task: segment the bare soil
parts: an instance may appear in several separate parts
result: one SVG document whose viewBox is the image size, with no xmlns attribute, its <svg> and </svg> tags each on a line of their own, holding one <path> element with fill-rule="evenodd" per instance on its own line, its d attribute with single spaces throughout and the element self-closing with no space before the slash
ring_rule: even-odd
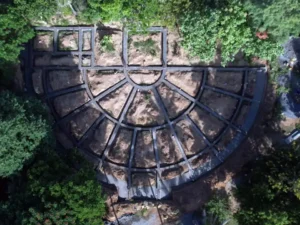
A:
<svg viewBox="0 0 300 225">
<path fill-rule="evenodd" d="M 164 84 L 162 84 L 158 87 L 158 91 L 167 110 L 167 112 L 170 118 L 174 118 L 181 114 L 185 109 L 187 109 L 191 102 L 189 100 L 182 96 L 178 93 L 172 90 Z"/>
<path fill-rule="evenodd" d="M 37 32 L 37 33 L 34 39 L 34 49 L 38 51 L 53 51 L 53 32 Z"/>
<path fill-rule="evenodd" d="M 122 65 L 122 32 L 114 30 L 101 30 L 96 34 L 95 41 L 95 50 L 94 48 L 95 56 L 95 63 L 96 65 L 105 66 Z M 106 36 L 111 37 L 111 39 L 113 47 L 112 51 L 109 51 L 103 48 L 101 43 L 103 39 Z"/>
<path fill-rule="evenodd" d="M 111 166 L 107 163 L 104 162 L 102 166 L 102 167 L 99 168 L 99 169 L 102 173 L 111 175 L 117 178 L 118 179 L 123 180 L 127 180 L 127 171 L 126 171 L 122 169 Z"/>
<path fill-rule="evenodd" d="M 80 137 L 82 137 L 88 129 L 93 123 L 100 115 L 101 114 L 100 111 L 95 108 L 96 107 L 90 106 L 92 107 L 89 107 L 83 111 L 75 115 L 66 126 L 66 127 L 69 131 L 76 139 L 80 139 Z"/>
<path fill-rule="evenodd" d="M 131 79 L 137 84 L 142 85 L 150 85 L 154 83 L 160 78 L 161 74 L 161 72 L 159 71 L 152 71 L 146 70 L 143 70 L 139 71 L 128 71 L 128 74 Z"/>
<path fill-rule="evenodd" d="M 125 78 L 124 74 L 122 72 L 118 71 L 107 71 L 87 70 L 87 75 L 89 83 L 90 88 L 93 95 L 96 96 L 107 89 L 120 81 Z"/>
<path fill-rule="evenodd" d="M 83 45 L 82 50 L 85 51 L 90 51 L 91 49 L 91 33 L 90 31 L 86 31 L 84 32 L 83 33 Z"/>
<path fill-rule="evenodd" d="M 91 62 L 92 62 L 91 60 L 91 56 L 87 55 L 83 55 L 82 58 L 82 65 L 83 67 L 87 67 L 91 66 Z"/>
<path fill-rule="evenodd" d="M 204 139 L 199 135 L 195 132 L 191 125 L 186 121 L 185 120 L 181 120 L 176 124 L 175 129 L 179 139 L 181 142 L 183 146 L 185 153 L 188 157 L 197 153 L 205 148 L 206 146 Z"/>
<path fill-rule="evenodd" d="M 132 132 L 131 130 L 121 129 L 120 130 L 116 138 L 116 141 L 110 150 L 108 155 L 107 158 L 112 161 L 116 163 L 120 163 L 125 165 L 127 166 L 130 155 L 130 149 L 132 137 Z"/>
<path fill-rule="evenodd" d="M 84 147 L 89 149 L 99 156 L 101 156 L 103 152 L 104 151 L 110 136 L 114 128 L 114 123 L 113 123 L 107 119 L 105 119 L 95 130 L 93 133 L 83 144 Z"/>
<path fill-rule="evenodd" d="M 65 132 L 63 132 L 57 125 L 54 129 L 54 133 L 56 138 L 61 145 L 66 149 L 70 149 L 74 147 L 73 144 L 70 139 L 66 136 Z"/>
<path fill-rule="evenodd" d="M 132 86 L 128 84 L 126 84 L 112 93 L 108 95 L 104 98 L 99 101 L 100 106 L 113 116 L 113 117 L 118 118 L 123 108 L 130 93 L 132 89 Z"/>
<path fill-rule="evenodd" d="M 238 133 L 234 130 L 230 128 L 229 128 L 221 139 L 217 144 L 218 145 L 216 145 L 219 151 L 220 151 L 224 150 L 227 146 L 234 138 L 237 134 Z"/>
<path fill-rule="evenodd" d="M 37 94 L 43 94 L 44 92 L 43 86 L 42 75 L 42 70 L 35 69 L 33 73 L 32 74 L 32 79 L 34 90 Z"/>
<path fill-rule="evenodd" d="M 208 75 L 207 84 L 213 86 L 229 91 L 237 93 L 240 92 L 241 89 L 243 84 L 243 73 L 241 72 L 233 72 L 235 71 L 229 72 L 221 72 L 215 69 L 210 69 Z"/>
<path fill-rule="evenodd" d="M 195 169 L 203 166 L 207 163 L 211 161 L 212 157 L 213 156 L 211 152 L 206 152 L 208 153 L 204 153 L 197 157 L 193 160 L 191 161 L 191 165 L 193 169 Z"/>
<path fill-rule="evenodd" d="M 208 139 L 212 140 L 211 141 L 216 138 L 225 125 L 224 123 L 215 117 L 209 114 L 198 107 L 195 107 L 191 112 L 190 114 L 189 114 L 191 118 Z"/>
<path fill-rule="evenodd" d="M 35 66 L 69 66 L 76 66 L 79 64 L 79 60 L 78 56 L 70 56 L 72 55 L 66 56 L 58 56 L 44 55 L 42 56 L 36 56 L 34 60 Z"/>
<path fill-rule="evenodd" d="M 156 178 L 155 174 L 151 173 L 133 173 L 132 176 L 132 185 L 136 187 L 138 187 L 151 186 L 156 185 Z"/>
<path fill-rule="evenodd" d="M 125 117 L 126 122 L 129 123 L 137 125 L 143 125 L 150 126 L 164 123 L 165 121 L 163 116 L 159 109 L 159 107 L 152 91 L 138 91 Z"/>
<path fill-rule="evenodd" d="M 167 72 L 166 75 L 166 79 L 187 93 L 192 96 L 196 96 L 199 90 L 203 76 L 203 73 L 201 72 Z"/>
<path fill-rule="evenodd" d="M 205 90 L 202 95 L 201 99 L 200 100 L 203 104 L 207 106 L 211 109 L 216 112 L 223 117 L 227 119 L 231 118 L 235 111 L 237 106 L 238 100 L 227 95 L 208 90 Z"/>
<path fill-rule="evenodd" d="M 201 63 L 199 58 L 197 57 L 191 57 L 184 49 L 181 45 L 180 43 L 182 39 L 177 31 L 173 31 L 168 31 L 167 40 L 168 44 L 168 48 L 167 61 L 168 65 L 204 65 L 204 63 Z"/>
<path fill-rule="evenodd" d="M 157 131 L 157 145 L 159 157 L 161 161 L 162 164 L 172 164 L 177 162 L 182 159 L 182 156 L 180 151 L 178 148 L 178 147 L 172 138 L 170 129 L 163 129 Z"/>
<path fill-rule="evenodd" d="M 162 174 L 162 179 L 167 180 L 172 179 L 178 176 L 187 172 L 188 171 L 188 167 L 185 165 L 181 166 L 179 166 L 169 169 L 163 171 Z"/>
<path fill-rule="evenodd" d="M 90 100 L 89 99 L 88 94 L 87 95 L 86 91 L 81 91 L 73 93 L 72 93 L 60 96 L 55 98 L 53 102 L 54 107 L 56 111 L 61 117 L 64 116 L 85 103 Z"/>
<path fill-rule="evenodd" d="M 246 95 L 253 96 L 254 94 L 255 87 L 256 81 L 256 75 L 257 77 L 256 71 L 251 71 L 248 73 L 247 86 L 245 93 Z"/>
<path fill-rule="evenodd" d="M 247 118 L 247 116 L 249 112 L 251 105 L 249 104 L 243 104 L 241 107 L 240 111 L 237 116 L 234 122 L 236 124 L 239 126 L 242 126 Z"/>
<path fill-rule="evenodd" d="M 68 88 L 73 86 L 78 85 L 83 83 L 82 75 L 80 70 L 51 70 L 53 71 L 49 71 L 48 75 L 49 81 L 50 87 L 51 85 L 52 90 L 58 90 Z"/>
<path fill-rule="evenodd" d="M 133 160 L 133 166 L 136 167 L 146 168 L 155 167 L 156 165 L 155 155 L 153 145 L 153 141 L 151 133 L 147 131 L 142 131 L 137 134 L 137 136 L 134 155 Z"/>
<path fill-rule="evenodd" d="M 147 35 L 145 34 L 140 34 L 130 35 L 129 33 L 128 46 L 128 64 L 133 65 L 140 65 L 144 66 L 149 65 L 161 65 L 162 63 L 161 56 L 162 58 L 161 47 L 162 37 L 161 33 L 155 32 L 154 32 Z M 139 43 L 147 41 L 148 40 L 152 40 L 155 42 L 153 48 L 155 54 L 151 54 L 148 52 L 143 51 L 141 48 L 138 48 L 134 47 L 135 43 Z"/>
<path fill-rule="evenodd" d="M 70 51 L 74 50 L 74 51 L 78 50 L 78 45 L 79 35 L 77 31 L 76 32 L 70 31 L 61 31 L 63 32 L 59 32 L 58 38 L 59 46 L 59 50 L 64 51 Z"/>
</svg>

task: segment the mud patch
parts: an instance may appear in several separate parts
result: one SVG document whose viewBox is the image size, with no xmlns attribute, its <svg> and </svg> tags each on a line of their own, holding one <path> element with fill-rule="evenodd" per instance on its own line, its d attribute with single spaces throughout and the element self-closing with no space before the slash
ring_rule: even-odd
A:
<svg viewBox="0 0 300 225">
<path fill-rule="evenodd" d="M 87 75 L 89 83 L 89 86 L 93 95 L 95 96 L 101 93 L 112 86 L 125 78 L 124 74 L 120 71 L 107 71 L 87 70 Z"/>
<path fill-rule="evenodd" d="M 217 146 L 218 150 L 221 151 L 225 150 L 227 146 L 234 138 L 237 135 L 237 131 L 233 130 L 234 129 L 229 128 L 225 133 L 223 137 L 221 139 L 216 146 Z"/>
<path fill-rule="evenodd" d="M 238 115 L 235 120 L 234 123 L 238 125 L 238 126 L 242 126 L 246 120 L 250 109 L 251 105 L 248 104 L 244 104 L 244 102 L 240 109 L 240 113 L 239 111 Z"/>
<path fill-rule="evenodd" d="M 203 73 L 201 72 L 183 72 L 180 71 L 176 72 L 167 72 L 166 75 L 166 79 L 187 93 L 192 96 L 196 96 L 197 92 L 198 93 L 201 82 L 203 78 Z"/>
<path fill-rule="evenodd" d="M 100 111 L 95 108 L 95 107 L 92 106 L 87 108 L 81 112 L 75 115 L 70 122 L 66 124 L 66 128 L 77 140 L 81 138 L 91 126 L 96 119 L 101 115 Z"/>
<path fill-rule="evenodd" d="M 86 91 L 80 91 L 78 92 L 72 93 L 60 96 L 55 98 L 53 102 L 54 107 L 56 111 L 61 117 L 66 115 L 72 111 L 79 107 L 90 100 Z"/>
<path fill-rule="evenodd" d="M 153 141 L 151 133 L 147 131 L 142 131 L 137 134 L 137 136 L 134 155 L 133 161 L 133 165 L 134 167 L 147 168 L 154 167 L 156 166 L 155 153 L 154 155 Z"/>
<path fill-rule="evenodd" d="M 160 124 L 164 123 L 165 120 L 160 111 L 154 95 L 152 91 L 139 91 L 136 95 L 125 117 L 126 122 L 129 123 L 137 125 L 142 125 L 151 126 Z"/>
<path fill-rule="evenodd" d="M 77 31 L 62 31 L 58 33 L 59 50 L 62 51 L 74 51 L 78 50 L 78 43 L 79 35 Z"/>
<path fill-rule="evenodd" d="M 204 153 L 192 160 L 191 163 L 192 168 L 195 169 L 202 167 L 207 163 L 208 163 L 212 160 L 213 156 L 212 153 L 208 152 L 206 153 Z"/>
<path fill-rule="evenodd" d="M 248 74 L 247 83 L 247 87 L 245 93 L 245 94 L 249 96 L 253 96 L 254 94 L 255 87 L 256 85 L 257 75 L 257 71 L 250 71 Z"/>
<path fill-rule="evenodd" d="M 205 148 L 206 146 L 204 139 L 199 135 L 197 135 L 193 128 L 187 121 L 183 120 L 181 120 L 176 124 L 175 129 L 179 139 L 181 142 L 186 155 L 189 157 L 197 153 Z"/>
<path fill-rule="evenodd" d="M 188 167 L 185 165 L 181 166 L 177 166 L 173 168 L 164 170 L 162 173 L 162 179 L 167 180 L 172 179 L 178 176 L 187 172 L 188 171 Z"/>
<path fill-rule="evenodd" d="M 226 119 L 230 119 L 233 115 L 235 111 L 237 106 L 238 100 L 227 95 L 226 95 L 209 90 L 205 90 L 202 95 L 200 100 L 203 104 L 207 106 L 215 112 Z"/>
<path fill-rule="evenodd" d="M 115 118 L 118 118 L 123 108 L 130 93 L 132 89 L 132 86 L 128 84 L 126 84 L 112 93 L 111 93 L 104 98 L 99 101 L 100 106 L 104 109 Z"/>
<path fill-rule="evenodd" d="M 36 68 L 32 74 L 32 81 L 35 93 L 39 94 L 43 94 L 44 92 L 43 85 L 42 74 L 42 70 L 37 70 Z"/>
<path fill-rule="evenodd" d="M 52 70 L 54 71 L 49 71 L 48 75 L 49 83 L 53 91 L 54 90 L 58 90 L 68 88 L 73 86 L 78 85 L 83 83 L 82 75 L 80 70 Z"/>
<path fill-rule="evenodd" d="M 162 84 L 158 87 L 158 91 L 161 96 L 163 103 L 165 106 L 167 110 L 167 112 L 170 118 L 174 118 L 181 114 L 185 109 L 187 109 L 191 102 L 184 97 L 182 96 L 178 93 L 172 90 L 164 84 Z"/>
<path fill-rule="evenodd" d="M 243 72 L 233 72 L 235 71 L 227 72 L 219 71 L 215 69 L 210 69 L 208 75 L 207 81 L 208 85 L 216 87 L 229 91 L 237 93 L 240 92 L 241 89 L 243 84 Z"/>
<path fill-rule="evenodd" d="M 160 77 L 161 76 L 161 72 L 159 71 L 152 71 L 146 70 L 143 70 L 139 71 L 128 71 L 128 74 L 131 79 L 137 84 L 142 85 L 150 85 L 156 82 Z"/>
<path fill-rule="evenodd" d="M 101 156 L 103 152 L 104 151 L 110 136 L 114 128 L 114 124 L 110 121 L 106 119 L 96 128 L 96 129 L 90 137 L 83 143 L 83 147 L 89 149 L 99 156 Z"/>
<path fill-rule="evenodd" d="M 53 51 L 53 40 L 54 42 L 53 36 L 53 32 L 45 31 L 39 31 L 35 37 L 34 40 L 34 50 L 41 51 Z"/>
<path fill-rule="evenodd" d="M 147 35 L 148 34 L 139 34 L 129 35 L 128 42 L 128 64 L 133 65 L 162 65 L 161 55 L 162 56 L 161 50 L 162 34 L 159 32 L 154 32 Z"/>
<path fill-rule="evenodd" d="M 95 50 L 94 48 L 95 56 L 95 61 L 96 65 L 105 66 L 122 65 L 122 32 L 113 30 L 100 30 L 100 31 L 96 33 L 95 42 Z"/>
<path fill-rule="evenodd" d="M 112 166 L 111 165 L 107 163 L 103 163 L 103 164 L 99 169 L 103 174 L 107 174 L 111 175 L 116 178 L 122 180 L 127 180 L 127 171 L 123 169 Z"/>
<path fill-rule="evenodd" d="M 136 187 L 139 187 L 152 186 L 156 185 L 156 178 L 155 174 L 151 173 L 133 173 L 132 176 L 132 185 Z"/>
<path fill-rule="evenodd" d="M 224 128 L 225 124 L 221 121 L 215 117 L 207 113 L 198 107 L 195 107 L 189 114 L 191 118 L 195 123 L 198 127 L 208 139 L 212 141 L 214 139 L 218 136 L 219 132 Z"/>
<path fill-rule="evenodd" d="M 77 66 L 79 63 L 79 57 L 77 56 L 67 55 L 69 56 L 60 56 L 42 55 L 44 56 L 39 56 L 35 57 L 34 62 L 35 66 Z"/>
<path fill-rule="evenodd" d="M 108 154 L 107 159 L 116 163 L 122 164 L 127 166 L 130 155 L 130 149 L 132 138 L 132 132 L 131 130 L 121 129 L 120 130 L 116 138 L 116 140 L 114 144 L 111 149 L 110 149 Z"/>
<path fill-rule="evenodd" d="M 181 152 L 180 151 L 174 141 L 171 135 L 171 131 L 172 130 L 168 129 L 157 130 L 157 145 L 159 157 L 161 161 L 162 164 L 172 164 L 177 162 L 181 160 L 182 158 Z"/>
</svg>

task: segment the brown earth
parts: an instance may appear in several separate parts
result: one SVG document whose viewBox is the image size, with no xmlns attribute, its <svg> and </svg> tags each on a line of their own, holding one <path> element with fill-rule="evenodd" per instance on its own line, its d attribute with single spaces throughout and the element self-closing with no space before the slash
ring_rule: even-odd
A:
<svg viewBox="0 0 300 225">
<path fill-rule="evenodd" d="M 163 116 L 160 110 L 153 93 L 152 91 L 138 91 L 125 117 L 125 122 L 137 125 L 142 125 L 151 126 L 161 124 L 165 121 Z"/>
<path fill-rule="evenodd" d="M 82 75 L 80 70 L 51 70 L 53 71 L 49 71 L 48 75 L 49 81 L 50 87 L 51 85 L 52 90 L 58 90 L 68 88 L 73 86 L 78 85 L 83 83 Z"/>
<path fill-rule="evenodd" d="M 156 166 L 155 153 L 154 155 L 153 141 L 151 133 L 148 131 L 142 131 L 137 134 L 137 136 L 135 150 L 133 160 L 133 166 L 136 167 L 147 168 L 154 167 Z"/>
<path fill-rule="evenodd" d="M 156 178 L 155 174 L 151 173 L 133 173 L 132 176 L 132 185 L 136 187 L 138 187 L 151 186 L 156 185 Z"/>
<path fill-rule="evenodd" d="M 127 166 L 130 155 L 130 150 L 132 138 L 132 132 L 131 130 L 121 129 L 120 130 L 116 138 L 115 144 L 111 148 L 107 157 L 110 160 L 116 163 L 120 163 L 125 165 Z"/>
<path fill-rule="evenodd" d="M 100 106 L 113 116 L 114 118 L 118 118 L 121 112 L 132 89 L 132 86 L 128 84 L 126 84 L 112 93 L 108 95 L 104 98 L 99 101 Z"/>
<path fill-rule="evenodd" d="M 160 159 L 162 164 L 172 164 L 177 162 L 182 159 L 182 156 L 180 151 L 175 143 L 172 138 L 170 129 L 163 129 L 157 131 L 157 145 L 159 157 Z"/>
<path fill-rule="evenodd" d="M 133 65 L 140 65 L 144 66 L 149 65 L 160 65 L 162 64 L 161 55 L 161 45 L 162 37 L 161 33 L 154 32 L 147 35 L 143 34 L 138 34 L 132 35 L 131 36 L 129 32 L 128 47 L 128 64 Z M 155 55 L 152 55 L 146 52 L 143 52 L 141 49 L 134 47 L 134 43 L 136 43 L 146 41 L 150 39 L 155 42 L 154 47 L 155 51 Z"/>
<path fill-rule="evenodd" d="M 84 31 L 83 34 L 83 43 L 82 50 L 85 51 L 90 51 L 91 49 L 91 41 L 92 37 L 91 36 L 91 32 L 89 31 Z"/>
<path fill-rule="evenodd" d="M 198 93 L 200 85 L 202 80 L 203 74 L 202 72 L 186 72 L 182 71 L 184 72 L 167 72 L 166 75 L 166 79 L 187 93 L 192 96 L 196 96 L 197 92 Z"/>
<path fill-rule="evenodd" d="M 64 51 L 70 51 L 74 50 L 74 51 L 78 50 L 78 45 L 79 35 L 77 31 L 76 32 L 70 31 L 61 31 L 60 33 L 59 31 L 58 38 L 59 46 L 59 50 Z"/>
<path fill-rule="evenodd" d="M 53 102 L 54 107 L 57 112 L 61 117 L 64 116 L 85 103 L 90 100 L 89 99 L 88 94 L 87 95 L 86 91 L 81 91 L 73 93 L 63 95 L 55 98 Z"/>
<path fill-rule="evenodd" d="M 221 121 L 219 120 L 215 117 L 209 114 L 198 107 L 195 107 L 189 114 L 191 118 L 208 139 L 212 140 L 211 141 L 217 137 L 220 131 L 224 128 L 225 124 Z"/>
<path fill-rule="evenodd" d="M 87 70 L 87 74 L 89 85 L 90 88 L 93 95 L 96 96 L 107 89 L 125 78 L 125 77 L 123 73 L 119 71 L 103 71 L 91 70 Z"/>
<path fill-rule="evenodd" d="M 207 80 L 207 84 L 213 86 L 229 91 L 238 93 L 241 89 L 243 84 L 243 73 L 241 72 L 223 72 L 218 71 L 215 69 L 210 69 L 208 75 Z"/>
<path fill-rule="evenodd" d="M 188 170 L 188 169 L 187 165 L 182 165 L 184 166 L 175 166 L 174 168 L 163 170 L 163 171 L 161 175 L 163 180 L 167 180 L 172 179 L 182 174 L 187 172 Z"/>
<path fill-rule="evenodd" d="M 96 33 L 95 42 L 95 50 L 94 48 L 95 56 L 95 63 L 96 65 L 105 66 L 122 65 L 122 32 L 114 30 L 110 29 L 112 30 L 101 30 Z M 111 37 L 111 38 L 112 43 L 114 51 L 108 51 L 102 48 L 101 44 L 102 40 L 105 36 L 107 36 Z"/>
<path fill-rule="evenodd" d="M 165 106 L 169 117 L 172 119 L 176 117 L 182 113 L 182 112 L 188 108 L 191 102 L 187 99 L 181 95 L 179 93 L 172 90 L 164 84 L 161 84 L 157 89 L 162 99 L 163 103 Z"/>
<path fill-rule="evenodd" d="M 42 56 L 36 56 L 34 60 L 35 67 L 36 66 L 78 66 L 79 62 L 79 57 L 77 56 L 70 56 L 72 55 L 66 56 L 58 56 L 44 55 Z"/>
<path fill-rule="evenodd" d="M 226 119 L 230 119 L 234 113 L 236 109 L 238 101 L 238 99 L 236 99 L 227 95 L 208 90 L 205 90 L 202 95 L 200 99 L 200 102 L 207 106 L 215 112 L 217 113 Z"/>
<path fill-rule="evenodd" d="M 42 70 L 37 69 L 36 68 L 32 74 L 32 79 L 34 90 L 37 94 L 42 94 L 44 93 L 42 77 Z"/>
<path fill-rule="evenodd" d="M 161 74 L 161 72 L 159 71 L 152 71 L 146 70 L 143 70 L 139 71 L 128 71 L 128 74 L 131 79 L 137 84 L 142 85 L 150 85 L 154 83 L 160 78 Z"/>
<path fill-rule="evenodd" d="M 34 49 L 38 51 L 53 51 L 53 32 L 37 32 L 37 34 L 34 39 Z"/>
<path fill-rule="evenodd" d="M 101 156 L 103 152 L 104 151 L 110 136 L 114 128 L 114 123 L 110 121 L 107 119 L 105 119 L 95 130 L 91 136 L 87 138 L 87 140 L 83 142 L 83 147 L 89 149 L 99 156 Z"/>
<path fill-rule="evenodd" d="M 206 146 L 204 139 L 196 133 L 192 127 L 187 121 L 183 120 L 181 120 L 175 125 L 175 129 L 178 137 L 181 142 L 186 155 L 188 156 L 188 157 L 197 153 L 205 148 Z"/>
</svg>

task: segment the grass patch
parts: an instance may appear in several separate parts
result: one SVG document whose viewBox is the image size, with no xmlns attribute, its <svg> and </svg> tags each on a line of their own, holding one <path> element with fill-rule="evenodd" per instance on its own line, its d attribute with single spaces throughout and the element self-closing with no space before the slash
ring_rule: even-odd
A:
<svg viewBox="0 0 300 225">
<path fill-rule="evenodd" d="M 152 56 L 156 56 L 156 52 L 157 50 L 155 45 L 155 41 L 150 38 L 144 41 L 138 41 L 133 43 L 134 47 L 138 49 L 139 50 L 144 53 L 149 54 Z"/>
<path fill-rule="evenodd" d="M 103 39 L 102 38 L 100 45 L 101 43 L 101 49 L 105 52 L 111 52 L 115 51 L 115 49 L 113 43 L 112 38 L 111 36 L 104 36 Z"/>
</svg>

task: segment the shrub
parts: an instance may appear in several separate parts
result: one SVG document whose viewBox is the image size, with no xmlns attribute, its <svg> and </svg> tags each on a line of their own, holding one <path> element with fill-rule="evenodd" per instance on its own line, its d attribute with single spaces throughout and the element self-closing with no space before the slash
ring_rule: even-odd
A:
<svg viewBox="0 0 300 225">
<path fill-rule="evenodd" d="M 112 37 L 110 36 L 106 36 L 108 35 L 104 36 L 102 40 L 101 41 L 101 46 L 103 51 L 106 52 L 111 52 L 115 51 L 115 49 L 112 41 Z"/>
<path fill-rule="evenodd" d="M 237 196 L 241 203 L 241 210 L 235 215 L 240 224 L 249 225 L 255 225 L 259 224 L 264 225 L 275 225 L 279 224 L 286 225 L 298 225 L 300 220 L 300 216 L 299 212 L 300 208 L 299 188 L 300 174 L 300 157 L 299 146 L 288 149 L 277 149 L 272 155 L 265 157 L 250 167 L 248 178 L 247 182 L 243 185 L 239 186 L 237 190 Z"/>
<path fill-rule="evenodd" d="M 273 36 L 278 42 L 282 42 L 286 41 L 289 36 L 292 35 L 298 36 L 300 33 L 300 26 L 299 28 L 300 20 L 299 16 L 300 12 L 300 0 L 245 0 L 245 6 L 249 13 L 253 21 L 254 28 L 260 31 L 267 31 L 267 33 Z"/>
<path fill-rule="evenodd" d="M 90 165 L 79 155 L 75 155 L 76 162 L 68 156 L 65 161 L 57 155 L 53 149 L 46 146 L 41 150 L 31 168 L 26 172 L 27 180 L 25 181 L 21 179 L 15 181 L 15 184 L 21 183 L 11 195 L 9 201 L 0 210 L 0 215 L 1 221 L 8 221 L 4 224 L 55 224 L 60 225 L 64 224 L 83 225 L 102 225 L 102 217 L 105 212 L 105 206 L 100 185 L 96 180 L 96 176 L 94 171 Z M 80 164 L 79 170 L 75 170 L 72 163 Z"/>
<path fill-rule="evenodd" d="M 280 52 L 280 46 L 271 39 L 263 40 L 258 40 L 247 19 L 247 14 L 241 3 L 234 0 L 230 0 L 225 7 L 211 7 L 203 4 L 201 10 L 196 7 L 191 7 L 191 11 L 182 17 L 180 21 L 180 30 L 184 39 L 182 43 L 183 47 L 193 56 L 199 56 L 202 61 L 207 62 L 213 61 L 216 54 L 217 46 L 220 45 L 222 54 L 222 64 L 225 65 L 229 62 L 234 60 L 234 56 L 240 51 L 243 51 L 247 57 L 256 56 L 270 60 L 277 56 Z"/>
<path fill-rule="evenodd" d="M 20 98 L 9 92 L 2 92 L 0 95 L 0 141 L 1 145 L 0 150 L 0 176 L 9 176 L 16 173 L 22 169 L 24 164 L 28 162 L 33 156 L 37 150 L 37 147 L 50 138 L 51 138 L 51 127 L 48 118 L 48 113 L 42 104 L 38 100 Z"/>
</svg>

